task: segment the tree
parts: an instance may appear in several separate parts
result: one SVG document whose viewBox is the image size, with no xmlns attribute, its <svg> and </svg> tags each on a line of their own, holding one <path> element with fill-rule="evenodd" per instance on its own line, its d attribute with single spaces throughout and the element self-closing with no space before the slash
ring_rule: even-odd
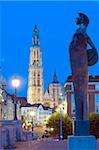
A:
<svg viewBox="0 0 99 150">
<path fill-rule="evenodd" d="M 47 126 L 48 127 L 50 128 L 50 133 L 53 137 L 54 136 L 58 135 L 59 137 L 60 125 L 60 113 L 58 112 L 59 113 L 55 113 L 50 116 L 48 121 Z M 67 136 L 73 134 L 73 127 L 71 118 L 66 114 L 62 114 L 62 128 L 63 138 L 67 138 Z M 54 130 L 51 130 L 52 129 Z"/>
<path fill-rule="evenodd" d="M 94 113 L 90 113 L 90 134 L 96 136 L 96 138 L 99 138 L 99 114 Z"/>
</svg>

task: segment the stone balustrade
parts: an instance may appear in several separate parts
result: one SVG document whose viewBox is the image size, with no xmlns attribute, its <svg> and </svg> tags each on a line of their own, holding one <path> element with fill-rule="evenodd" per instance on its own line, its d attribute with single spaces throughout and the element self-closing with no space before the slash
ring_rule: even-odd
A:
<svg viewBox="0 0 99 150">
<path fill-rule="evenodd" d="M 23 131 L 22 129 L 22 125 L 21 121 L 17 120 L 0 120 L 0 150 L 3 150 L 3 147 L 5 147 L 9 145 L 13 145 L 18 141 L 29 141 L 33 139 L 33 133 L 30 131 Z"/>
<path fill-rule="evenodd" d="M 2 146 L 5 147 L 9 145 L 8 140 L 9 142 L 8 138 L 8 134 L 9 134 L 7 129 L 2 128 Z"/>
</svg>

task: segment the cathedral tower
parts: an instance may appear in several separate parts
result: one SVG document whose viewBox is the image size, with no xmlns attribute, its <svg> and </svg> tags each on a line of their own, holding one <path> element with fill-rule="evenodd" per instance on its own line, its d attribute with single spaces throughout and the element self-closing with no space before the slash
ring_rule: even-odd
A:
<svg viewBox="0 0 99 150">
<path fill-rule="evenodd" d="M 37 26 L 35 25 L 32 37 L 32 47 L 30 49 L 30 58 L 29 69 L 28 84 L 28 91 L 27 96 L 28 102 L 32 104 L 37 103 L 43 103 L 43 95 L 44 91 L 43 80 L 43 74 L 42 59 L 42 52 L 40 47 L 40 43 L 39 32 Z"/>
</svg>

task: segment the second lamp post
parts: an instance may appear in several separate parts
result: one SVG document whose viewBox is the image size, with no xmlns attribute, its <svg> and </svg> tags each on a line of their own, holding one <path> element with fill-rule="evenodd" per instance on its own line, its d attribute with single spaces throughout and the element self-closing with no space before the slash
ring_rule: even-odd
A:
<svg viewBox="0 0 99 150">
<path fill-rule="evenodd" d="M 17 88 L 18 88 L 20 84 L 20 80 L 15 76 L 12 80 L 12 85 L 14 89 L 14 120 L 17 120 L 17 105 L 16 96 Z"/>
</svg>

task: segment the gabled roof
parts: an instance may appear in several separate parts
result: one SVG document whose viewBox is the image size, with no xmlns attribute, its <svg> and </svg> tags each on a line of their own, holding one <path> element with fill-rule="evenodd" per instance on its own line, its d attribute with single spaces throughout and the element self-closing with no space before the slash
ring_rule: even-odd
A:
<svg viewBox="0 0 99 150">
<path fill-rule="evenodd" d="M 19 102 L 20 102 L 21 105 L 25 105 L 27 102 L 27 101 L 26 97 L 16 97 L 16 101 Z M 7 96 L 9 96 L 14 102 L 14 94 L 12 94 L 8 93 L 5 89 L 2 88 L 3 93 Z"/>
<path fill-rule="evenodd" d="M 42 106 L 44 110 L 52 109 L 49 107 L 47 107 L 40 103 L 31 104 L 27 103 L 26 105 L 20 107 L 34 107 L 39 108 L 39 106 Z"/>
<path fill-rule="evenodd" d="M 19 101 L 21 105 L 22 106 L 27 104 L 27 100 L 26 97 L 16 97 L 16 101 Z"/>
</svg>

